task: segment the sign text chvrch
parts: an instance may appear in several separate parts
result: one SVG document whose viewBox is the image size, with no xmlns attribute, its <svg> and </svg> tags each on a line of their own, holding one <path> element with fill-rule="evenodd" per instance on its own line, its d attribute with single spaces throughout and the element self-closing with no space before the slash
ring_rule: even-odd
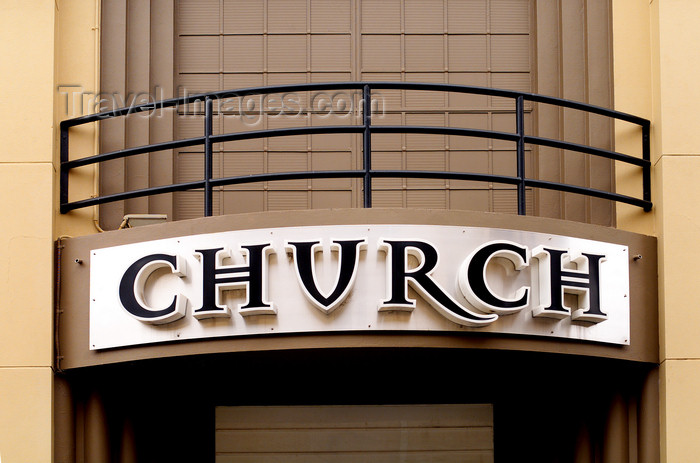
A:
<svg viewBox="0 0 700 463">
<path fill-rule="evenodd" d="M 626 246 L 563 236 L 512 230 L 433 225 L 337 225 L 246 230 L 186 236 L 93 250 L 91 256 L 90 349 L 101 349 L 168 341 L 189 340 L 216 337 L 281 333 L 376 331 L 474 331 L 556 337 L 629 345 L 629 258 Z"/>
</svg>

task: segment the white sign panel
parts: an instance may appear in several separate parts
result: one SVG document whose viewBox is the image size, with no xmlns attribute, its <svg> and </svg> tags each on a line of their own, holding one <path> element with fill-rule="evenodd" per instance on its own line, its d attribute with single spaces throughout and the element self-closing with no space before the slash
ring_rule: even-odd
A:
<svg viewBox="0 0 700 463">
<path fill-rule="evenodd" d="M 285 333 L 377 331 L 469 331 L 555 337 L 628 345 L 630 329 L 628 251 L 627 246 L 582 239 L 523 231 L 469 227 L 422 225 L 341 225 L 261 229 L 194 235 L 98 249 L 91 251 L 90 308 L 90 349 L 101 349 L 162 342 L 233 336 Z"/>
</svg>

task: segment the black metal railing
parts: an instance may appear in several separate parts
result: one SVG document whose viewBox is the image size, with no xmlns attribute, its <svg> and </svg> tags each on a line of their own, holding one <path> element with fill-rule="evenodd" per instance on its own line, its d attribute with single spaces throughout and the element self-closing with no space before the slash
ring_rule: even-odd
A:
<svg viewBox="0 0 700 463">
<path fill-rule="evenodd" d="M 347 82 L 291 85 L 251 88 L 194 95 L 116 109 L 63 121 L 60 125 L 60 211 L 66 213 L 75 209 L 121 200 L 166 193 L 197 189 L 204 189 L 204 212 L 207 217 L 212 215 L 212 189 L 221 186 L 280 180 L 325 178 L 361 178 L 363 182 L 363 207 L 372 207 L 372 180 L 378 178 L 424 178 L 480 181 L 514 185 L 517 190 L 518 214 L 524 215 L 526 210 L 525 192 L 527 187 L 574 193 L 630 204 L 648 211 L 652 208 L 650 177 L 650 122 L 640 117 L 592 105 L 536 94 L 490 88 L 440 84 L 392 82 Z M 219 178 L 213 178 L 213 145 L 229 141 L 311 134 L 326 134 L 331 133 L 357 133 L 362 135 L 363 169 L 357 170 L 315 171 L 271 173 Z M 517 176 L 511 176 L 466 172 L 402 170 L 376 170 L 372 168 L 372 133 L 414 133 L 452 135 L 513 141 L 516 146 Z M 342 125 L 259 130 L 213 135 L 213 101 L 231 98 L 282 93 L 332 90 L 354 90 L 362 93 L 362 125 Z M 405 90 L 451 92 L 492 96 L 515 100 L 516 133 L 451 127 L 372 125 L 371 95 L 373 90 Z M 160 186 L 106 195 L 69 202 L 69 173 L 71 169 L 119 158 L 124 158 L 140 154 L 196 146 L 204 145 L 204 178 L 197 181 Z M 71 127 L 141 112 L 187 105 L 204 101 L 204 132 L 202 136 L 124 149 L 77 159 L 69 159 L 69 131 Z M 641 126 L 642 158 L 595 147 L 529 135 L 524 131 L 525 101 L 548 104 L 603 116 Z M 583 153 L 629 164 L 642 169 L 642 198 L 574 185 L 528 178 L 525 174 L 525 160 L 526 144 L 551 147 Z"/>
</svg>

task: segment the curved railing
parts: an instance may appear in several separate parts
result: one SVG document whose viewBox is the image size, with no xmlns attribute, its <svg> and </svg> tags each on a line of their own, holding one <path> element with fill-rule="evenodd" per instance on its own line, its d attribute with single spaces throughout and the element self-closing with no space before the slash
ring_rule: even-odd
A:
<svg viewBox="0 0 700 463">
<path fill-rule="evenodd" d="M 391 82 L 345 82 L 261 87 L 199 94 L 122 108 L 62 121 L 60 125 L 60 211 L 66 213 L 75 209 L 132 198 L 196 189 L 204 189 L 204 212 L 206 216 L 212 215 L 212 192 L 214 187 L 267 181 L 324 178 L 361 178 L 363 182 L 364 207 L 372 207 L 372 180 L 378 178 L 424 178 L 480 181 L 514 185 L 517 189 L 518 213 L 524 216 L 526 208 L 525 189 L 531 187 L 581 194 L 634 205 L 649 211 L 652 206 L 650 195 L 650 122 L 640 117 L 587 104 L 536 94 L 490 88 L 440 84 Z M 362 133 L 363 170 L 314 171 L 271 173 L 219 178 L 213 178 L 213 144 L 229 141 L 311 134 L 327 134 L 331 133 Z M 516 143 L 517 176 L 510 176 L 465 172 L 401 170 L 377 170 L 372 168 L 372 133 L 414 133 L 452 135 L 507 140 Z M 261 130 L 213 135 L 213 102 L 222 99 L 289 92 L 326 91 L 331 90 L 356 90 L 362 92 L 362 125 L 342 125 Z M 493 96 L 514 99 L 516 123 L 516 133 L 449 127 L 372 125 L 371 94 L 373 90 L 408 90 L 450 92 Z M 160 186 L 106 195 L 70 202 L 68 194 L 69 170 L 79 167 L 140 154 L 187 147 L 204 145 L 204 178 L 198 181 Z M 202 136 L 124 149 L 77 159 L 69 159 L 69 132 L 71 127 L 141 112 L 186 105 L 204 101 L 204 132 Z M 529 135 L 524 130 L 525 101 L 543 103 L 600 115 L 638 125 L 642 132 L 642 158 L 584 145 Z M 629 164 L 642 169 L 642 198 L 635 197 L 574 185 L 528 178 L 525 174 L 525 144 L 550 147 L 583 153 Z"/>
</svg>

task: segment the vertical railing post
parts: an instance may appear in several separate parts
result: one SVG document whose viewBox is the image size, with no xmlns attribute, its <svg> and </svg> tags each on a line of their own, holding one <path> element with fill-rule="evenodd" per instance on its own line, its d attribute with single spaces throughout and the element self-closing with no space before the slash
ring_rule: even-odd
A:
<svg viewBox="0 0 700 463">
<path fill-rule="evenodd" d="M 516 99 L 516 129 L 518 137 L 517 146 L 517 176 L 519 180 L 517 187 L 518 215 L 526 215 L 525 177 L 525 144 L 524 139 L 525 135 L 524 130 L 524 99 L 522 95 L 519 95 Z"/>
<path fill-rule="evenodd" d="M 204 134 L 205 138 L 204 149 L 205 149 L 204 156 L 204 215 L 209 218 L 213 213 L 213 198 L 211 182 L 213 174 L 213 154 L 211 138 L 213 131 L 213 101 L 208 95 L 205 100 L 205 123 Z"/>
<path fill-rule="evenodd" d="M 60 195 L 60 205 L 61 213 L 66 213 L 64 209 L 69 200 L 68 187 L 68 182 L 69 174 L 68 170 L 65 166 L 65 164 L 69 159 L 69 128 L 64 124 L 60 124 L 60 175 L 59 179 Z"/>
<path fill-rule="evenodd" d="M 371 157 L 371 90 L 369 85 L 364 85 L 363 90 L 363 124 L 364 128 L 363 135 L 363 165 L 364 169 L 363 186 L 364 199 L 363 203 L 365 208 L 372 208 Z"/>
<path fill-rule="evenodd" d="M 650 124 L 648 122 L 642 125 L 642 154 L 643 160 L 649 162 L 643 166 L 643 200 L 647 201 L 651 201 L 651 167 L 650 163 L 651 159 L 650 146 Z M 651 208 L 645 208 L 645 211 L 649 211 Z"/>
</svg>

